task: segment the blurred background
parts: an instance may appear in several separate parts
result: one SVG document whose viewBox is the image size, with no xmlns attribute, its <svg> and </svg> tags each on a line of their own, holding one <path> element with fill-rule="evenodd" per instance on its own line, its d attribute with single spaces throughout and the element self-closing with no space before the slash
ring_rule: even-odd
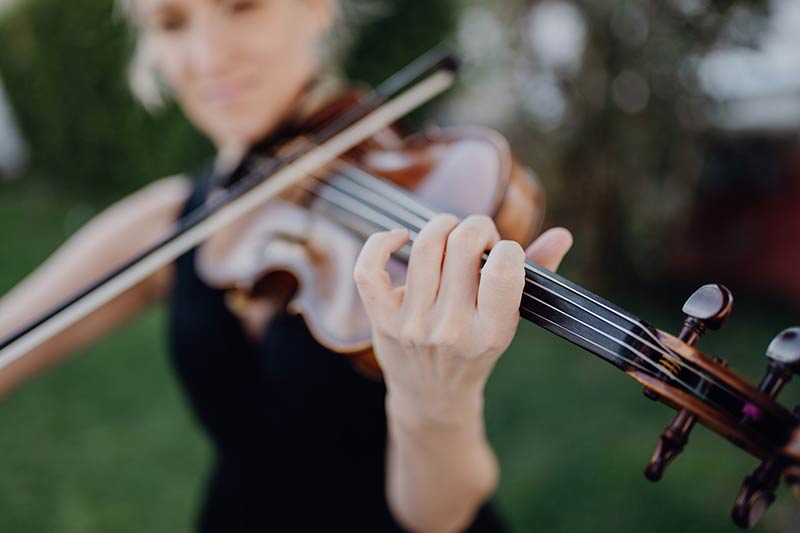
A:
<svg viewBox="0 0 800 533">
<path fill-rule="evenodd" d="M 577 243 L 564 266 L 565 275 L 671 333 L 680 330 L 682 301 L 701 283 L 722 282 L 734 291 L 738 305 L 724 329 L 701 342 L 703 351 L 726 357 L 734 369 L 757 383 L 765 367 L 764 351 L 774 335 L 800 321 L 800 3 L 796 0 L 383 0 L 357 35 L 343 69 L 351 78 L 374 84 L 437 42 L 451 42 L 468 61 L 459 87 L 413 120 L 447 125 L 485 124 L 509 137 L 517 157 L 539 174 L 549 194 L 548 224 L 571 227 Z M 5 293 L 87 220 L 115 200 L 160 176 L 194 169 L 212 150 L 173 109 L 152 117 L 134 103 L 124 80 L 132 36 L 109 0 L 0 0 L 0 294 Z M 497 504 L 514 530 L 558 532 L 734 532 L 728 514 L 740 484 L 757 463 L 705 429 L 697 427 L 687 449 L 657 485 L 646 481 L 641 472 L 672 412 L 643 398 L 639 387 L 607 364 L 526 323 L 495 371 L 487 393 L 487 424 L 503 468 Z M 156 309 L 0 402 L 0 532 L 189 531 L 207 473 L 209 448 L 187 411 L 165 356 L 164 309 Z M 755 531 L 785 533 L 800 531 L 800 500 L 781 487 L 778 501 Z M 791 407 L 800 401 L 797 384 L 781 398 Z"/>
</svg>

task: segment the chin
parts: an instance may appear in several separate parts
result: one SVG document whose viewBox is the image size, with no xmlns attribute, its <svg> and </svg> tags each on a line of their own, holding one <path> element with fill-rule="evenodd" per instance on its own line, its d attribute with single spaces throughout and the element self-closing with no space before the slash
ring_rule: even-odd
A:
<svg viewBox="0 0 800 533">
<path fill-rule="evenodd" d="M 206 101 L 196 102 L 192 100 L 185 110 L 189 119 L 214 142 L 218 149 L 232 145 L 240 147 L 253 145 L 267 136 L 277 127 L 283 115 L 282 106 L 277 105 L 278 100 L 274 95 L 270 98 L 265 98 L 261 91 L 254 92 L 226 102 L 218 102 L 210 103 Z"/>
<path fill-rule="evenodd" d="M 224 123 L 217 123 L 211 128 L 205 130 L 217 146 L 219 148 L 232 145 L 237 146 L 249 146 L 256 143 L 268 135 L 275 125 L 272 120 L 267 121 L 253 122 L 250 116 L 250 120 L 238 121 L 231 121 L 229 116 Z"/>
</svg>

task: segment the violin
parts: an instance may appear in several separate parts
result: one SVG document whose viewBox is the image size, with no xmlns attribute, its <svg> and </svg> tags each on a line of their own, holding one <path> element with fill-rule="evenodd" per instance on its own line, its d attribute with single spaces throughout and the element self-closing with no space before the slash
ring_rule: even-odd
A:
<svg viewBox="0 0 800 533">
<path fill-rule="evenodd" d="M 222 229 L 202 245 L 197 254 L 196 271 L 209 286 L 226 290 L 228 306 L 255 335 L 263 331 L 262 317 L 270 299 L 302 316 L 316 341 L 337 353 L 350 354 L 356 367 L 369 375 L 380 375 L 380 368 L 371 349 L 371 324 L 352 281 L 355 262 L 366 238 L 377 231 L 401 227 L 409 229 L 414 237 L 428 220 L 441 211 L 464 217 L 473 213 L 493 216 L 502 238 L 530 244 L 541 226 L 544 200 L 538 180 L 513 160 L 508 144 L 501 135 L 482 127 L 444 130 L 432 129 L 405 138 L 390 129 L 382 132 L 352 150 L 323 171 L 314 172 L 298 187 Z M 411 247 L 407 245 L 387 267 L 393 282 L 402 284 Z"/>
<path fill-rule="evenodd" d="M 528 245 L 541 221 L 543 195 L 533 175 L 514 162 L 505 139 L 487 129 L 431 129 L 406 137 L 390 126 L 413 109 L 451 86 L 459 61 L 450 51 L 440 48 L 429 52 L 362 98 L 328 107 L 310 131 L 271 154 L 252 149 L 226 181 L 201 207 L 185 216 L 163 240 L 0 343 L 0 370 L 198 244 L 197 271 L 209 285 L 227 290 L 229 307 L 244 320 L 258 320 L 265 302 L 279 300 L 304 317 L 313 336 L 324 346 L 351 356 L 358 369 L 376 377 L 381 371 L 371 351 L 369 322 L 352 283 L 353 265 L 365 238 L 376 231 L 406 227 L 413 242 L 420 229 L 439 212 L 492 215 L 502 237 Z M 732 518 L 740 528 L 753 528 L 772 502 L 782 479 L 800 496 L 800 406 L 791 411 L 777 400 L 785 385 L 800 371 L 800 328 L 789 328 L 778 335 L 767 348 L 768 369 L 760 384 L 755 386 L 728 368 L 724 359 L 703 354 L 694 347 L 706 331 L 720 328 L 731 312 L 734 298 L 723 285 L 704 285 L 687 300 L 682 310 L 688 316 L 676 337 L 659 330 L 643 320 L 537 264 L 527 260 L 520 312 L 521 317 L 579 346 L 622 371 L 643 387 L 645 395 L 677 411 L 675 418 L 658 439 L 656 449 L 644 472 L 648 480 L 659 481 L 670 463 L 683 451 L 693 427 L 699 422 L 758 459 L 762 464 L 745 480 L 734 503 Z M 387 269 L 393 281 L 401 284 L 410 250 L 408 245 L 395 254 Z"/>
</svg>

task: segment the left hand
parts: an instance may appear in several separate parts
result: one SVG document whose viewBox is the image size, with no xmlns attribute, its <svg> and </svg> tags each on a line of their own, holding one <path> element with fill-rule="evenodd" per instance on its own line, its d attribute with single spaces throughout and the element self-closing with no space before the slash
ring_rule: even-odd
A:
<svg viewBox="0 0 800 533">
<path fill-rule="evenodd" d="M 409 240 L 408 232 L 402 229 L 373 234 L 366 242 L 355 265 L 354 279 L 372 324 L 375 354 L 382 368 L 388 391 L 387 407 L 393 414 L 413 423 L 451 424 L 471 419 L 482 410 L 483 388 L 495 363 L 511 342 L 519 321 L 519 309 L 524 283 L 524 263 L 526 254 L 517 242 L 501 240 L 493 221 L 487 216 L 471 216 L 462 221 L 452 215 L 435 216 L 422 230 L 412 245 L 405 286 L 393 287 L 385 268 L 391 254 L 404 246 Z M 554 271 L 571 245 L 572 239 L 568 231 L 558 227 L 545 233 L 527 249 L 527 257 Z M 480 268 L 481 256 L 487 250 L 491 250 L 484 266 Z"/>
</svg>

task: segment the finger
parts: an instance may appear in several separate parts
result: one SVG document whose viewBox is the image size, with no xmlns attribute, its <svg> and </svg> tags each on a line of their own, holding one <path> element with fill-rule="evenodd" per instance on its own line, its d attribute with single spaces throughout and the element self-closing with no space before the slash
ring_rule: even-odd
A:
<svg viewBox="0 0 800 533">
<path fill-rule="evenodd" d="M 505 240 L 497 243 L 492 249 L 486 262 L 481 271 L 477 300 L 479 321 L 497 327 L 501 331 L 514 331 L 517 323 L 518 313 L 525 281 L 525 272 L 524 267 L 525 253 L 518 242 Z"/>
<path fill-rule="evenodd" d="M 494 222 L 489 217 L 481 215 L 474 215 L 467 218 L 452 231 L 448 237 L 442 273 L 442 279 L 437 303 L 447 307 L 451 305 L 461 308 L 475 310 L 478 287 L 480 265 L 483 253 L 491 248 L 500 238 Z"/>
<path fill-rule="evenodd" d="M 375 233 L 367 239 L 357 259 L 354 267 L 353 276 L 357 289 L 368 313 L 372 316 L 378 316 L 387 311 L 392 311 L 398 307 L 402 298 L 402 289 L 392 286 L 390 277 L 386 270 L 386 266 L 391 254 L 403 247 L 409 241 L 409 232 L 405 229 L 396 229 L 391 231 Z"/>
<path fill-rule="evenodd" d="M 571 247 L 573 243 L 572 234 L 564 228 L 557 227 L 549 229 L 538 238 L 527 248 L 526 252 L 527 258 L 552 271 L 556 270 L 564 257 Z"/>
<path fill-rule="evenodd" d="M 439 287 L 447 238 L 450 233 L 460 222 L 458 218 L 449 214 L 441 214 L 430 220 L 422 229 L 413 243 L 407 270 L 403 306 L 412 312 L 419 312 L 426 311 L 435 301 Z"/>
</svg>

